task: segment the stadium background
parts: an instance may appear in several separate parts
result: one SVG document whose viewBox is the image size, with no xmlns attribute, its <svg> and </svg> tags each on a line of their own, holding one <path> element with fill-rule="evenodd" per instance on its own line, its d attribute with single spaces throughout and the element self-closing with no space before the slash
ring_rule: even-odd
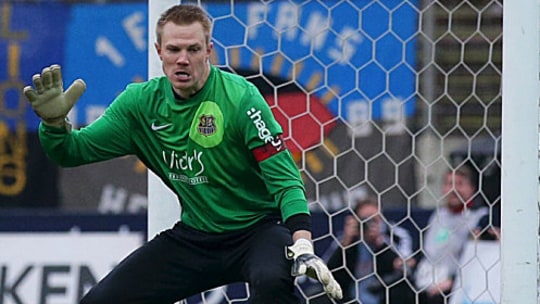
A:
<svg viewBox="0 0 540 304">
<path fill-rule="evenodd" d="M 440 1 L 430 9 L 425 0 L 408 1 L 378 1 L 372 6 L 370 1 L 347 1 L 332 10 L 332 18 L 342 21 L 333 23 L 331 31 L 318 41 L 315 49 L 307 48 L 302 32 L 287 31 L 278 41 L 270 29 L 279 25 L 280 13 L 291 1 L 272 1 L 268 18 L 269 25 L 245 32 L 242 22 L 247 22 L 249 5 L 256 1 L 236 1 L 232 19 L 229 1 L 204 1 L 210 14 L 217 19 L 214 40 L 218 41 L 213 62 L 248 77 L 260 87 L 285 129 L 288 144 L 302 169 L 316 223 L 317 250 L 322 252 L 331 240 L 332 226 L 339 227 L 344 212 L 352 201 L 369 193 L 377 193 L 387 219 L 398 221 L 409 218 L 418 225 L 410 228 L 417 232 L 437 202 L 442 172 L 465 162 L 473 166 L 480 175 L 482 197 L 495 211 L 500 197 L 500 105 L 501 23 L 502 5 L 497 1 L 480 1 L 463 5 L 458 1 Z M 132 156 L 78 168 L 60 169 L 44 157 L 35 132 L 39 121 L 22 96 L 21 90 L 42 67 L 55 63 L 63 65 L 66 84 L 81 76 L 88 83 L 88 89 L 69 116 L 75 126 L 83 126 L 95 119 L 128 82 L 146 80 L 148 59 L 147 38 L 147 3 L 140 1 L 2 1 L 0 8 L 0 231 L 21 233 L 50 231 L 76 233 L 88 231 L 129 235 L 135 239 L 132 245 L 145 238 L 147 170 Z M 0 287 L 0 300 L 13 301 L 22 292 L 9 283 L 24 277 L 26 267 L 5 264 L 0 260 L 5 281 Z M 300 26 L 308 27 L 311 20 L 327 13 L 327 7 L 316 1 L 308 1 L 302 7 Z M 63 295 L 75 297 L 75 283 L 64 290 L 42 285 L 41 301 Z M 429 11 L 431 28 L 418 28 L 419 20 L 425 18 Z M 415 35 L 419 33 L 441 33 L 434 44 L 422 35 Z M 345 54 L 344 64 L 334 64 L 336 53 Z M 420 152 L 427 153 L 428 165 L 414 156 Z M 351 9 L 350 2 L 362 9 L 362 24 L 358 22 L 359 10 Z M 338 42 L 338 34 L 348 33 L 346 44 Z M 390 19 L 390 10 L 395 21 L 393 26 L 377 21 Z M 444 35 L 448 23 L 453 24 L 452 34 Z M 85 287 L 90 281 L 79 280 L 76 285 Z M 43 279 L 47 263 L 40 261 Z M 290 82 L 293 69 L 298 71 L 294 82 Z M 248 41 L 233 33 L 247 33 Z M 427 61 L 438 69 L 428 69 Z M 57 273 L 72 273 L 60 269 Z"/>
</svg>

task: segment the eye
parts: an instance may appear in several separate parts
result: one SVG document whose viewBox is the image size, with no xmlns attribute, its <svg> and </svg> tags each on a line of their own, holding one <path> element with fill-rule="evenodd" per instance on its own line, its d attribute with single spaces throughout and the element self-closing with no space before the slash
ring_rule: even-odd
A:
<svg viewBox="0 0 540 304">
<path fill-rule="evenodd" d="M 177 47 L 173 46 L 169 46 L 165 49 L 170 53 L 176 53 L 180 51 L 181 50 Z"/>
<path fill-rule="evenodd" d="M 191 47 L 187 50 L 191 53 L 196 53 L 200 51 L 201 49 L 201 47 L 199 46 L 193 46 L 195 47 Z"/>
</svg>

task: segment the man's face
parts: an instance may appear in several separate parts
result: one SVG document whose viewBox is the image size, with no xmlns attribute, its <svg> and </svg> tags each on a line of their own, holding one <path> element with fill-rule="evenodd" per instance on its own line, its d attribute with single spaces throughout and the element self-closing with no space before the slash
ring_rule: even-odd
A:
<svg viewBox="0 0 540 304">
<path fill-rule="evenodd" d="M 368 243 L 375 240 L 379 236 L 381 229 L 382 219 L 380 216 L 378 207 L 371 205 L 366 205 L 359 209 L 357 215 L 361 221 L 361 224 L 363 227 L 364 238 Z"/>
<path fill-rule="evenodd" d="M 209 58 L 213 46 L 210 42 L 207 46 L 205 33 L 201 24 L 197 22 L 189 25 L 177 25 L 172 22 L 167 22 L 162 29 L 161 44 L 155 44 L 157 52 L 162 62 L 163 71 L 171 83 L 175 92 L 182 97 L 187 98 L 201 89 L 208 78 L 209 72 Z"/>
<path fill-rule="evenodd" d="M 445 181 L 443 188 L 444 195 L 446 196 L 447 204 L 450 208 L 456 208 L 461 206 L 469 202 L 473 197 L 476 191 L 474 187 L 470 181 L 465 177 L 461 175 L 457 174 L 447 173 Z"/>
</svg>

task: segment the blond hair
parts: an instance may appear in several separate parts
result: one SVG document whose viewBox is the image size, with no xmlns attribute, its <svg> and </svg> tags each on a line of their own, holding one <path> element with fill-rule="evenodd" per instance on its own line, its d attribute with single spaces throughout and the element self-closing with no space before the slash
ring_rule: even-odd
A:
<svg viewBox="0 0 540 304">
<path fill-rule="evenodd" d="M 209 17 L 203 9 L 198 6 L 190 4 L 180 4 L 171 7 L 162 14 L 157 22 L 156 31 L 157 43 L 161 45 L 161 40 L 163 28 L 166 23 L 171 22 L 177 25 L 190 25 L 197 22 L 201 24 L 205 33 L 206 41 L 207 45 L 209 44 L 212 27 L 211 21 Z"/>
</svg>

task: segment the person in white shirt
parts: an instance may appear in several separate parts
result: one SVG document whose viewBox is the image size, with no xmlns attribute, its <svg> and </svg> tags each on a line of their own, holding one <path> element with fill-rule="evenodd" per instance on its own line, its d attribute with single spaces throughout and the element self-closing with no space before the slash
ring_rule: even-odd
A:
<svg viewBox="0 0 540 304">
<path fill-rule="evenodd" d="M 481 217 L 486 215 L 488 211 L 486 207 L 473 208 L 474 201 L 478 193 L 478 189 L 474 172 L 470 167 L 464 165 L 455 170 L 446 171 L 443 189 L 445 203 L 434 210 L 421 237 L 421 247 L 423 255 L 418 262 L 415 274 L 415 284 L 420 294 L 420 304 L 438 304 L 445 303 L 445 299 L 452 289 L 454 278 L 460 266 L 460 259 L 464 246 L 471 235 Z"/>
</svg>

